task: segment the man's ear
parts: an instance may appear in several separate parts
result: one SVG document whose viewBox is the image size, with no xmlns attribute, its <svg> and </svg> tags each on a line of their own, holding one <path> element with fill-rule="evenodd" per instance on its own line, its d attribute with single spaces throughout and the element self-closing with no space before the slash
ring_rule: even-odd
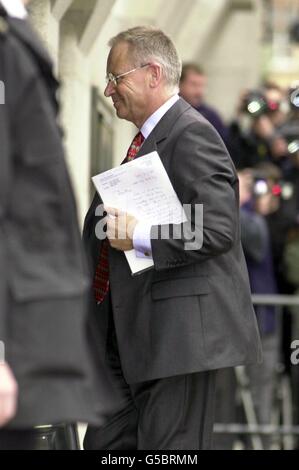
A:
<svg viewBox="0 0 299 470">
<path fill-rule="evenodd" d="M 161 82 L 163 77 L 162 74 L 162 68 L 160 64 L 151 64 L 150 67 L 150 84 L 151 88 L 157 88 Z"/>
</svg>

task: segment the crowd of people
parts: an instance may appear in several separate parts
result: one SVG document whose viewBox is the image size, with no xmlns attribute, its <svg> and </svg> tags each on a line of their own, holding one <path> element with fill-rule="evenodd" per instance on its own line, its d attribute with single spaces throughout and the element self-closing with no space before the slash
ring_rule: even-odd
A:
<svg viewBox="0 0 299 470">
<path fill-rule="evenodd" d="M 266 82 L 257 90 L 244 90 L 239 97 L 235 117 L 231 123 L 224 123 L 218 112 L 205 103 L 207 77 L 202 69 L 195 64 L 184 64 L 181 86 L 181 95 L 209 120 L 223 138 L 238 172 L 240 188 L 240 215 L 242 243 L 246 259 L 252 294 L 265 294 L 269 295 L 286 294 L 290 295 L 298 293 L 299 285 L 299 266 L 298 262 L 299 248 L 299 82 L 292 84 L 287 90 L 270 81 Z M 297 369 L 290 364 L 290 346 L 292 339 L 298 338 L 299 330 L 298 307 L 282 307 L 279 311 L 274 305 L 256 305 L 255 309 L 262 339 L 264 360 L 262 364 L 247 368 L 251 391 L 256 410 L 257 417 L 259 424 L 270 424 L 274 406 L 276 379 L 278 364 L 282 365 L 289 377 L 293 392 L 293 422 L 299 421 L 297 392 L 299 379 Z M 234 412 L 228 413 L 225 405 L 225 419 L 232 422 L 237 418 Z M 227 387 L 221 387 L 221 393 L 231 390 L 226 381 L 233 380 L 232 375 L 230 379 L 222 377 Z M 223 415 L 220 410 L 218 418 L 222 421 Z M 265 446 L 271 445 L 269 438 Z"/>
</svg>

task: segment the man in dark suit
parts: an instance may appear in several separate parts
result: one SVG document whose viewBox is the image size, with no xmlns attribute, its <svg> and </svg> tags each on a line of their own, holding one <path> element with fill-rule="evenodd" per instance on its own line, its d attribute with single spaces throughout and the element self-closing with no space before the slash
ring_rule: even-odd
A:
<svg viewBox="0 0 299 470">
<path fill-rule="evenodd" d="M 74 198 L 64 158 L 61 132 L 57 123 L 58 104 L 56 98 L 58 84 L 53 75 L 51 61 L 26 19 L 26 10 L 20 0 L 0 0 L 0 80 L 5 89 L 4 103 L 0 105 L 1 172 L 0 177 L 0 340 L 5 346 L 5 362 L 0 358 L 0 426 L 6 424 L 14 416 L 17 400 L 17 411 L 13 420 L 0 433 L 0 448 L 27 448 L 34 445 L 30 429 L 38 425 L 51 425 L 60 423 L 93 422 L 95 418 L 95 399 L 93 395 L 93 375 L 86 335 L 87 313 L 88 272 L 79 234 Z M 19 389 L 18 401 L 16 381 Z"/>
<path fill-rule="evenodd" d="M 223 120 L 218 111 L 205 102 L 207 85 L 207 77 L 203 69 L 195 63 L 184 63 L 182 69 L 182 73 L 180 81 L 180 96 L 186 100 L 190 104 L 208 120 L 218 132 L 225 143 L 228 141 L 228 130 Z"/>
<path fill-rule="evenodd" d="M 97 331 L 93 330 L 94 346 L 105 362 L 102 372 L 109 379 L 115 402 L 105 414 L 106 422 L 101 428 L 89 427 L 85 440 L 85 449 L 210 449 L 213 421 L 213 404 L 215 373 L 217 369 L 258 362 L 260 355 L 260 345 L 256 321 L 251 302 L 247 273 L 240 241 L 237 174 L 221 138 L 211 125 L 177 94 L 182 64 L 170 39 L 161 31 L 145 27 L 137 27 L 121 33 L 110 41 L 111 48 L 107 65 L 107 85 L 105 95 L 112 98 L 118 117 L 133 122 L 139 130 L 128 152 L 125 162 L 157 150 L 181 203 L 188 204 L 192 211 L 188 222 L 196 236 L 204 238 L 202 246 L 188 247 L 188 230 L 182 230 L 178 240 L 178 228 L 186 229 L 187 225 L 167 227 L 171 236 L 164 240 L 165 226 L 149 226 L 128 214 L 126 223 L 115 208 L 105 208 L 108 213 L 104 220 L 98 219 L 100 198 L 96 196 L 86 217 L 84 237 L 95 281 L 92 305 Z M 134 248 L 139 256 L 152 257 L 154 268 L 139 275 L 132 277 L 124 252 Z M 102 224 L 106 222 L 109 242 L 98 240 L 96 234 L 98 221 Z M 195 216 L 196 206 L 203 203 L 203 226 Z"/>
</svg>

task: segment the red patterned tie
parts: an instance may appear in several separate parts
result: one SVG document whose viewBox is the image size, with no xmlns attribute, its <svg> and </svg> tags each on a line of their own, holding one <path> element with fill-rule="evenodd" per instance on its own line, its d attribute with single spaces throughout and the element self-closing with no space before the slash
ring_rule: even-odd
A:
<svg viewBox="0 0 299 470">
<path fill-rule="evenodd" d="M 109 290 L 109 243 L 107 237 L 102 243 L 101 247 L 100 254 L 99 262 L 96 269 L 94 281 L 94 286 L 95 296 L 97 303 L 102 303 L 106 295 Z M 134 160 L 141 146 L 144 141 L 144 136 L 139 132 L 134 138 L 130 147 L 128 151 L 125 160 L 121 163 L 126 163 L 130 161 Z"/>
</svg>

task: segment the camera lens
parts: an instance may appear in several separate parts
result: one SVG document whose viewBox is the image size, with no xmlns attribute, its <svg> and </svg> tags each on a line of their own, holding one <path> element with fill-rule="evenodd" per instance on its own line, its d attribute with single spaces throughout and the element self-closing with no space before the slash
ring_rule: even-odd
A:
<svg viewBox="0 0 299 470">
<path fill-rule="evenodd" d="M 299 88 L 298 83 L 296 88 L 292 88 L 290 94 L 290 102 L 293 107 L 297 109 L 299 109 Z"/>
<path fill-rule="evenodd" d="M 291 142 L 290 142 L 288 146 L 288 151 L 290 154 L 294 154 L 298 152 L 299 150 L 299 140 L 295 140 Z"/>
</svg>

